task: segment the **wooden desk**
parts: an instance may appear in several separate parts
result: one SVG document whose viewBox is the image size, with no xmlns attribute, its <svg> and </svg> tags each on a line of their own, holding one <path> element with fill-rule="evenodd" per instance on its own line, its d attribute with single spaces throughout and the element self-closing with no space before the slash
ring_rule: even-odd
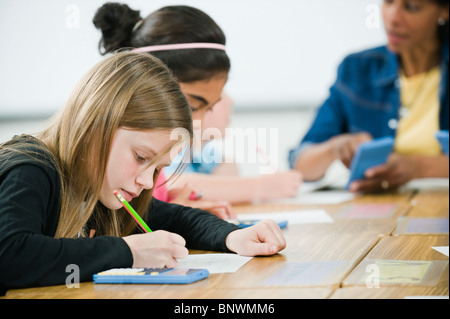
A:
<svg viewBox="0 0 450 319">
<path fill-rule="evenodd" d="M 413 198 L 411 202 L 413 206 L 422 206 L 435 205 L 443 207 L 449 208 L 449 190 L 437 190 L 433 191 L 419 191 Z"/>
<path fill-rule="evenodd" d="M 448 262 L 448 258 L 430 248 L 434 246 L 448 246 L 448 235 L 440 236 L 392 236 L 399 217 L 409 216 L 415 207 L 419 207 L 425 212 L 432 202 L 441 205 L 448 197 L 448 191 L 438 194 L 404 193 L 364 196 L 340 205 L 309 206 L 264 204 L 235 207 L 238 214 L 268 212 L 318 208 L 324 209 L 336 220 L 331 224 L 291 225 L 284 231 L 288 244 L 287 250 L 275 256 L 254 258 L 237 272 L 233 274 L 212 274 L 208 279 L 186 286 L 158 285 L 95 285 L 91 282 L 81 283 L 79 288 L 68 289 L 65 285 L 48 287 L 10 290 L 4 298 L 125 298 L 178 299 L 282 299 L 367 298 L 402 298 L 409 295 L 449 295 L 448 264 L 437 284 L 431 287 L 404 286 L 384 287 L 377 289 L 369 289 L 353 280 L 367 260 L 416 260 Z M 334 274 L 315 285 L 287 282 L 267 283 L 268 279 L 289 266 L 295 264 L 304 264 L 314 262 L 336 262 L 340 265 Z M 365 205 L 367 204 L 396 204 L 395 211 L 387 218 L 364 219 L 358 218 L 341 218 L 340 213 L 350 205 Z M 411 205 L 412 200 L 417 200 L 416 206 Z M 193 250 L 191 253 L 208 253 Z"/>
<path fill-rule="evenodd" d="M 152 285 L 95 285 L 93 282 L 81 283 L 79 288 L 68 289 L 65 285 L 39 288 L 20 289 L 9 291 L 3 299 L 324 299 L 329 297 L 332 293 L 332 289 L 322 288 L 294 288 L 274 289 L 270 288 L 240 289 L 208 288 L 211 279 L 207 279 L 202 282 L 186 286 Z"/>
<path fill-rule="evenodd" d="M 437 190 L 435 191 L 425 191 L 417 193 L 411 201 L 410 209 L 404 218 L 399 219 L 393 235 L 413 235 L 448 234 L 449 202 L 449 191 Z"/>
<path fill-rule="evenodd" d="M 377 234 L 368 232 L 355 238 L 353 233 L 335 234 L 327 236 L 311 234 L 303 234 L 295 227 L 291 227 L 284 232 L 288 242 L 288 248 L 276 256 L 254 258 L 237 272 L 233 274 L 211 274 L 208 279 L 186 286 L 154 285 L 95 285 L 91 283 L 81 283 L 80 289 L 69 289 L 64 286 L 12 290 L 7 293 L 6 298 L 149 298 L 156 299 L 185 298 L 190 299 L 229 298 L 250 299 L 257 298 L 284 299 L 327 298 L 346 276 L 379 240 Z M 267 279 L 285 266 L 292 263 L 315 261 L 330 261 L 342 261 L 343 265 L 334 276 L 314 287 L 307 285 L 291 285 L 284 283 L 269 286 L 264 284 Z M 203 253 L 200 251 L 190 251 L 194 254 Z M 343 249 L 329 249 L 337 246 Z"/>
<path fill-rule="evenodd" d="M 313 234 L 320 235 L 334 233 L 349 233 L 358 234 L 367 232 L 376 233 L 382 236 L 390 235 L 394 231 L 399 217 L 406 216 L 411 207 L 410 202 L 414 195 L 412 191 L 388 194 L 360 196 L 351 201 L 335 205 L 316 205 L 274 204 L 270 203 L 240 206 L 235 208 L 236 213 L 241 214 L 282 212 L 286 211 L 307 210 L 323 209 L 334 219 L 334 223 L 330 224 L 311 224 L 297 225 L 297 230 L 303 234 Z M 391 214 L 386 218 L 356 218 L 352 218 L 345 216 L 345 212 L 349 209 L 356 206 L 363 206 L 366 205 L 395 205 Z"/>
<path fill-rule="evenodd" d="M 406 216 L 411 217 L 426 217 L 449 218 L 449 191 L 439 190 L 434 192 L 430 191 L 426 191 L 418 193 L 411 201 L 411 209 Z"/>
<path fill-rule="evenodd" d="M 333 298 L 402 298 L 406 296 L 425 295 L 443 295 L 448 296 L 449 292 L 449 288 L 448 257 L 431 248 L 439 246 L 448 246 L 449 242 L 449 236 L 400 236 L 383 238 L 374 248 L 343 282 L 343 288 L 339 289 L 333 294 Z M 399 282 L 386 284 L 380 283 L 379 288 L 368 287 L 368 285 L 363 279 L 368 270 L 367 266 L 373 264 L 377 261 L 385 261 L 383 260 L 404 261 L 424 261 L 433 263 L 423 278 L 427 278 L 421 283 L 413 284 L 408 281 L 404 283 Z"/>
</svg>

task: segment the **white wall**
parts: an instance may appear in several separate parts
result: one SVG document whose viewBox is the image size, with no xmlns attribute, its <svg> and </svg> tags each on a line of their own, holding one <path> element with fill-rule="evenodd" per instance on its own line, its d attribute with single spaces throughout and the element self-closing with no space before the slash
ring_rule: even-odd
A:
<svg viewBox="0 0 450 319">
<path fill-rule="evenodd" d="M 224 30 L 228 39 L 228 51 L 232 61 L 232 72 L 226 89 L 234 98 L 237 108 L 295 107 L 316 106 L 326 97 L 329 87 L 335 79 L 337 65 L 348 53 L 383 44 L 385 40 L 382 24 L 373 9 L 382 4 L 380 0 L 179 0 L 123 0 L 144 16 L 165 5 L 182 4 L 195 6 L 210 14 Z M 0 117 L 49 114 L 61 107 L 76 83 L 88 69 L 101 59 L 96 48 L 100 35 L 91 22 L 97 8 L 107 1 L 90 0 L 0 0 Z"/>
</svg>

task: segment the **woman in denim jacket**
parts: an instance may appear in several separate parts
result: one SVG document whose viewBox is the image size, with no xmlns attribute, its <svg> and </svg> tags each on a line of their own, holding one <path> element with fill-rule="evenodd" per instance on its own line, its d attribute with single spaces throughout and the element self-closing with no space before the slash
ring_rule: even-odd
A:
<svg viewBox="0 0 450 319">
<path fill-rule="evenodd" d="M 382 13 L 388 40 L 388 45 L 348 56 L 339 67 L 337 80 L 330 90 L 330 95 L 320 109 L 312 126 L 298 147 L 290 152 L 289 157 L 290 165 L 303 173 L 305 180 L 313 181 L 322 178 L 332 161 L 341 160 L 348 168 L 358 146 L 366 141 L 387 136 L 395 137 L 395 151 L 386 164 L 366 171 L 366 179 L 352 183 L 349 189 L 354 192 L 376 192 L 391 189 L 395 189 L 413 179 L 427 177 L 449 177 L 449 158 L 444 155 L 435 137 L 436 130 L 449 130 L 449 49 L 448 36 L 449 0 L 383 0 Z"/>
</svg>

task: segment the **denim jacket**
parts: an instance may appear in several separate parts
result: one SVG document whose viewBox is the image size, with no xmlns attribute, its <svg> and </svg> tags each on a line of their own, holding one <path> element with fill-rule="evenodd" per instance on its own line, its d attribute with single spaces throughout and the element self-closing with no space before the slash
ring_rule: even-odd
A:
<svg viewBox="0 0 450 319">
<path fill-rule="evenodd" d="M 375 138 L 390 136 L 395 137 L 399 119 L 399 113 L 401 105 L 398 56 L 383 46 L 348 56 L 339 67 L 337 80 L 330 90 L 330 96 L 321 107 L 312 126 L 298 147 L 289 152 L 289 162 L 292 169 L 302 151 L 313 144 L 322 143 L 337 135 L 348 133 L 368 132 Z M 447 38 L 443 46 L 441 65 L 440 102 L 440 114 L 439 118 L 441 130 L 449 130 L 449 43 Z"/>
</svg>

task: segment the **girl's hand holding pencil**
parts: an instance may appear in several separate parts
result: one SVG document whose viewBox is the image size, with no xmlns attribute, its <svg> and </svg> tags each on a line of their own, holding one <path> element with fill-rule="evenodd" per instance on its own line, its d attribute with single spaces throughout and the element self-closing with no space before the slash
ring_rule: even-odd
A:
<svg viewBox="0 0 450 319">
<path fill-rule="evenodd" d="M 134 235 L 128 236 L 123 238 L 131 250 L 133 257 L 133 268 L 176 268 L 178 265 L 177 259 L 184 259 L 189 255 L 188 250 L 185 246 L 186 242 L 182 237 L 176 234 L 165 231 L 156 231 L 151 233 Z"/>
<path fill-rule="evenodd" d="M 189 254 L 185 239 L 176 234 L 165 231 L 160 231 L 152 232 L 146 224 L 134 210 L 128 202 L 120 195 L 118 191 L 113 192 L 126 209 L 146 233 L 142 234 L 128 236 L 123 238 L 129 247 L 133 257 L 133 268 L 175 268 L 179 265 L 177 259 L 185 259 Z M 273 255 L 285 249 L 286 245 L 285 239 L 278 225 L 274 221 L 266 220 L 252 227 L 231 232 L 226 239 L 226 245 L 228 249 L 244 256 L 260 256 Z"/>
<path fill-rule="evenodd" d="M 123 197 L 117 190 L 113 192 L 114 194 L 128 212 L 136 221 L 146 234 L 132 235 L 123 238 L 131 250 L 133 257 L 133 268 L 165 268 L 176 268 L 178 264 L 177 259 L 182 259 L 188 257 L 188 251 L 186 247 L 186 241 L 180 236 L 176 234 L 163 231 L 152 232 L 149 227 L 142 219 L 132 207 Z"/>
</svg>

